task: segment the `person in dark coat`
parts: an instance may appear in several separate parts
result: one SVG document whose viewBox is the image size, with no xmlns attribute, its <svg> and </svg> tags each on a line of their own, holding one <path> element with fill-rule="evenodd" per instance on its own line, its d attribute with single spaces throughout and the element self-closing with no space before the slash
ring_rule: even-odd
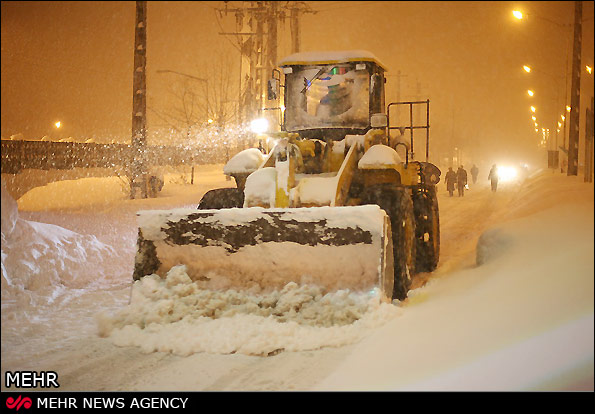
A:
<svg viewBox="0 0 595 414">
<path fill-rule="evenodd" d="M 467 173 L 461 164 L 457 171 L 457 184 L 459 197 L 464 196 L 464 191 L 465 187 L 467 184 Z"/>
<path fill-rule="evenodd" d="M 493 192 L 496 192 L 498 183 L 498 170 L 496 164 L 494 164 L 491 169 L 489 173 L 488 180 L 492 181 L 491 182 L 491 188 Z"/>
<path fill-rule="evenodd" d="M 471 172 L 473 184 L 475 184 L 477 180 L 478 174 L 478 167 L 474 164 L 470 171 Z"/>
<path fill-rule="evenodd" d="M 449 167 L 448 171 L 445 176 L 445 182 L 447 187 L 447 191 L 449 192 L 450 197 L 452 197 L 455 188 L 455 184 L 457 180 L 457 176 L 455 172 L 452 169 L 452 167 Z"/>
</svg>

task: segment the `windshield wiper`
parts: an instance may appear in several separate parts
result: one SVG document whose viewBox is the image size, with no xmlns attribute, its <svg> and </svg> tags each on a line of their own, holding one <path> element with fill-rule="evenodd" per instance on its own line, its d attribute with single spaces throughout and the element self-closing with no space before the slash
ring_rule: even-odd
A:
<svg viewBox="0 0 595 414">
<path fill-rule="evenodd" d="M 325 66 L 320 69 L 312 79 L 308 81 L 306 78 L 304 78 L 306 82 L 304 88 L 301 92 L 301 93 L 305 93 L 309 88 L 312 84 L 312 82 L 316 80 L 324 73 L 330 68 L 332 69 L 334 66 Z"/>
</svg>

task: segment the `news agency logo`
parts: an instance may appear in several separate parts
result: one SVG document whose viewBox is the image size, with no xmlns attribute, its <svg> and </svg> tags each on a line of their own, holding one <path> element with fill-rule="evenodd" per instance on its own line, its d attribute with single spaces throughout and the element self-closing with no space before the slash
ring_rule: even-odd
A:
<svg viewBox="0 0 595 414">
<path fill-rule="evenodd" d="M 35 371 L 14 371 L 16 372 L 6 371 L 5 376 L 5 384 L 7 388 L 15 387 L 16 388 L 59 388 L 60 386 L 58 382 L 58 374 L 53 371 L 43 371 L 39 372 Z"/>
<path fill-rule="evenodd" d="M 22 398 L 21 394 L 15 399 L 12 397 L 8 397 L 6 400 L 6 406 L 10 409 L 14 409 L 17 411 L 22 407 L 26 408 L 24 409 L 29 409 L 32 405 L 32 401 L 30 398 L 26 397 Z"/>
</svg>

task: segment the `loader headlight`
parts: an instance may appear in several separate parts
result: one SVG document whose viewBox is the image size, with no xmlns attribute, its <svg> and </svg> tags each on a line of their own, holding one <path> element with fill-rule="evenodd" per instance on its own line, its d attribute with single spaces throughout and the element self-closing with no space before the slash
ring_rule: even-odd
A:
<svg viewBox="0 0 595 414">
<path fill-rule="evenodd" d="M 268 120 L 264 118 L 259 118 L 252 121 L 251 120 L 250 126 L 250 130 L 255 133 L 260 134 L 264 133 L 268 131 L 269 125 Z"/>
</svg>

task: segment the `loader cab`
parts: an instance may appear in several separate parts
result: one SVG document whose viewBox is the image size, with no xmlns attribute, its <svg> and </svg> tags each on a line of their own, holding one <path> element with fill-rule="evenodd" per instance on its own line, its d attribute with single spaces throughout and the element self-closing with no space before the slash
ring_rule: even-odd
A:
<svg viewBox="0 0 595 414">
<path fill-rule="evenodd" d="M 284 104 L 285 108 L 282 127 L 284 131 L 297 133 L 304 138 L 311 138 L 339 140 L 344 138 L 346 134 L 364 135 L 371 127 L 372 116 L 385 113 L 384 85 L 385 81 L 383 65 L 370 53 L 361 51 L 360 53 L 346 52 L 331 52 L 322 60 L 319 54 L 313 53 L 294 54 L 281 61 L 280 66 L 285 76 Z"/>
</svg>

